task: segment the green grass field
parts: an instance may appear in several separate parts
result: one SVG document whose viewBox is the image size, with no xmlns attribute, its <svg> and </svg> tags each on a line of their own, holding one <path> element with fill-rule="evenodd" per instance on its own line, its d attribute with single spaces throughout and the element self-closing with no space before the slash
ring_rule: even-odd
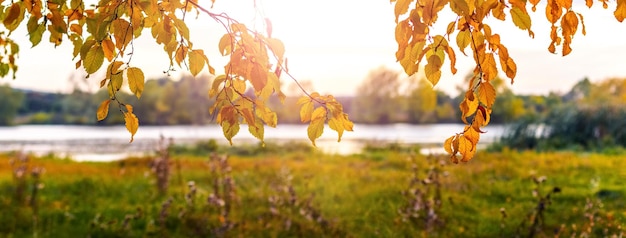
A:
<svg viewBox="0 0 626 238">
<path fill-rule="evenodd" d="M 567 237 L 587 234 L 592 237 L 622 235 L 626 218 L 626 161 L 624 156 L 559 152 L 544 153 L 503 151 L 478 153 L 468 164 L 450 164 L 446 157 L 413 155 L 410 149 L 378 149 L 351 156 L 328 155 L 309 150 L 283 150 L 275 148 L 256 151 L 261 153 L 231 153 L 226 163 L 218 161 L 216 156 L 211 163 L 209 154 L 173 153 L 169 158 L 169 188 L 165 194 L 159 193 L 157 176 L 151 166 L 152 158 L 135 158 L 107 163 L 81 163 L 50 157 L 31 157 L 20 173 L 16 154 L 0 155 L 0 237 L 6 237 L 303 237 L 530 237 Z M 43 168 L 38 179 L 31 171 Z"/>
</svg>

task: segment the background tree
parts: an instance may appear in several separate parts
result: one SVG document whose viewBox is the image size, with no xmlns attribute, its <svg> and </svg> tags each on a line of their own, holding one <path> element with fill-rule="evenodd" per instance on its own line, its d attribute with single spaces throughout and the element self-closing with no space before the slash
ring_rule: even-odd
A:
<svg viewBox="0 0 626 238">
<path fill-rule="evenodd" d="M 371 71 L 366 78 L 358 87 L 355 96 L 352 114 L 357 121 L 365 123 L 388 123 L 398 121 L 399 119 L 398 111 L 406 111 L 402 108 L 401 91 L 401 85 L 408 83 L 401 80 L 398 72 L 382 67 Z"/>
<path fill-rule="evenodd" d="M 411 89 L 407 99 L 408 111 L 408 121 L 418 123 L 432 123 L 437 121 L 438 117 L 436 109 L 438 104 L 438 93 L 426 79 L 422 78 L 412 77 L 411 82 Z"/>
<path fill-rule="evenodd" d="M 22 106 L 24 96 L 22 92 L 16 91 L 9 87 L 5 85 L 0 85 L 0 125 L 9 125 L 13 123 L 13 120 L 17 113 L 19 108 Z"/>
</svg>

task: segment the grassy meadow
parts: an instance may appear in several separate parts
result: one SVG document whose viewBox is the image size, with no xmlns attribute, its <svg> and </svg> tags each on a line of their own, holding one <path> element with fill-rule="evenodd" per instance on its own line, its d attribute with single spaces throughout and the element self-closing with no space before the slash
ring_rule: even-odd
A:
<svg viewBox="0 0 626 238">
<path fill-rule="evenodd" d="M 445 156 L 416 155 L 416 148 L 396 146 L 370 147 L 362 153 L 348 156 L 323 154 L 303 145 L 280 146 L 269 144 L 265 148 L 249 147 L 219 148 L 216 154 L 197 148 L 173 147 L 154 156 L 105 163 L 77 162 L 52 156 L 35 157 L 13 153 L 0 155 L 0 237 L 427 237 L 570 237 L 589 236 L 593 237 L 622 236 L 626 219 L 626 161 L 623 156 L 594 153 L 511 151 L 505 149 L 500 152 L 479 152 L 471 162 L 464 164 L 450 164 Z"/>
</svg>

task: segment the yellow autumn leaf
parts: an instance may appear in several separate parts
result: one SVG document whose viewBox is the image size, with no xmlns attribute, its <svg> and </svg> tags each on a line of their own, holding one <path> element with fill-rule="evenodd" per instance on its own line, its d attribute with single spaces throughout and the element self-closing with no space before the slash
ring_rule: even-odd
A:
<svg viewBox="0 0 626 238">
<path fill-rule="evenodd" d="M 344 120 L 343 116 L 337 117 L 332 116 L 328 121 L 328 124 L 331 129 L 337 131 L 338 135 L 338 141 L 336 142 L 341 142 L 341 140 L 343 133 L 345 129 L 344 124 Z"/>
<path fill-rule="evenodd" d="M 103 50 L 101 46 L 96 44 L 97 45 L 94 45 L 86 52 L 85 57 L 83 60 L 83 66 L 87 74 L 92 74 L 96 72 L 102 65 L 104 61 L 104 54 Z"/>
<path fill-rule="evenodd" d="M 476 112 L 478 105 L 478 100 L 475 99 L 477 98 L 471 98 L 471 99 L 466 96 L 466 97 L 462 103 L 461 102 L 460 107 L 462 114 L 462 120 L 467 124 L 466 118 L 472 115 Z"/>
<path fill-rule="evenodd" d="M 436 55 L 434 54 L 427 58 L 428 63 L 426 64 L 424 69 L 426 78 L 431 82 L 434 87 L 438 82 L 441 76 L 441 70 L 442 63 L 441 59 Z"/>
<path fill-rule="evenodd" d="M 467 125 L 469 126 L 465 126 L 463 134 L 473 145 L 476 145 L 478 142 L 480 137 L 480 133 L 474 129 L 474 127 Z"/>
<path fill-rule="evenodd" d="M 227 140 L 229 141 L 230 145 L 232 145 L 232 138 L 239 132 L 240 126 L 238 120 L 223 120 L 221 124 L 223 131 L 223 133 Z"/>
<path fill-rule="evenodd" d="M 175 60 L 178 65 L 181 66 L 182 62 L 183 62 L 187 55 L 188 50 L 187 47 L 181 44 L 176 51 L 175 56 Z"/>
<path fill-rule="evenodd" d="M 105 76 L 107 78 L 111 77 L 114 74 L 118 74 L 122 71 L 120 71 L 120 67 L 124 64 L 122 61 L 113 61 L 115 62 L 111 62 L 107 67 L 107 72 Z"/>
<path fill-rule="evenodd" d="M 463 136 L 459 136 L 458 141 L 459 145 L 458 147 L 458 151 L 462 156 L 461 162 L 465 162 L 470 161 L 475 152 L 475 147 L 477 146 L 471 142 L 468 138 L 462 135 Z"/>
<path fill-rule="evenodd" d="M 521 9 L 517 7 L 512 7 L 510 11 L 511 16 L 514 24 L 518 27 L 523 30 L 530 30 L 531 25 L 531 21 L 530 17 L 526 11 Z"/>
<path fill-rule="evenodd" d="M 111 61 L 115 55 L 115 47 L 113 43 L 110 38 L 105 38 L 102 42 L 102 46 L 104 55 L 107 59 L 107 60 Z"/>
<path fill-rule="evenodd" d="M 456 41 L 459 48 L 463 54 L 467 56 L 467 55 L 464 51 L 464 49 L 468 47 L 471 41 L 471 38 L 470 31 L 467 29 L 457 33 Z"/>
<path fill-rule="evenodd" d="M 124 115 L 125 125 L 127 129 L 131 134 L 131 137 L 130 142 L 133 142 L 134 138 L 139 126 L 139 122 L 138 119 L 133 112 L 132 106 L 128 104 L 126 106 L 127 112 L 124 112 Z"/>
<path fill-rule="evenodd" d="M 264 145 L 264 126 L 261 120 L 256 120 L 255 118 L 255 123 L 252 125 L 248 125 L 248 129 L 251 134 L 252 135 L 258 139 L 261 140 L 262 145 Z"/>
<path fill-rule="evenodd" d="M 489 81 L 493 79 L 497 76 L 498 72 L 497 67 L 493 53 L 484 54 L 482 58 L 481 66 L 484 80 Z"/>
<path fill-rule="evenodd" d="M 283 57 L 284 59 L 285 48 L 284 44 L 280 40 L 273 38 L 269 38 L 265 40 L 267 40 L 267 43 L 272 52 L 275 54 L 279 61 L 282 61 Z"/>
<path fill-rule="evenodd" d="M 111 100 L 109 99 L 105 100 L 99 105 L 99 106 L 97 110 L 97 120 L 100 121 L 104 120 L 107 116 L 109 111 L 109 107 Z"/>
<path fill-rule="evenodd" d="M 141 69 L 136 67 L 129 67 L 126 72 L 128 80 L 129 87 L 132 93 L 136 95 L 137 98 L 140 98 L 142 93 L 144 89 L 145 79 L 144 75 Z"/>
<path fill-rule="evenodd" d="M 230 36 L 232 35 L 228 33 L 222 36 L 218 44 L 219 52 L 224 56 L 231 54 L 232 50 L 233 40 L 234 36 Z"/>
<path fill-rule="evenodd" d="M 315 109 L 312 115 L 311 121 L 307 129 L 307 133 L 309 138 L 314 146 L 316 146 L 315 141 L 318 138 L 322 135 L 326 118 L 326 112 L 325 108 L 321 107 L 317 107 L 319 108 Z"/>
<path fill-rule="evenodd" d="M 276 127 L 277 125 L 277 114 L 266 107 L 259 104 L 256 104 L 256 108 L 255 113 L 256 116 L 262 119 L 265 124 L 271 127 Z"/>
<path fill-rule="evenodd" d="M 448 55 L 451 61 L 450 65 L 450 69 L 452 74 L 456 74 L 457 70 L 455 67 L 456 63 L 456 56 L 454 51 L 452 47 L 448 46 L 445 46 L 445 51 Z"/>
<path fill-rule="evenodd" d="M 251 107 L 243 108 L 239 110 L 240 112 L 240 113 L 244 119 L 244 120 L 249 126 L 253 126 L 256 124 L 254 115 Z"/>
<path fill-rule="evenodd" d="M 466 0 L 450 0 L 450 7 L 453 12 L 460 16 L 468 15 L 470 13 L 469 6 Z"/>
<path fill-rule="evenodd" d="M 486 107 L 491 108 L 495 101 L 496 97 L 496 91 L 492 84 L 490 82 L 486 81 L 481 83 L 478 89 L 478 97 L 481 103 L 482 102 Z"/>
<path fill-rule="evenodd" d="M 189 60 L 189 69 L 191 73 L 193 76 L 197 76 L 201 71 L 204 67 L 205 63 L 205 57 L 203 51 L 199 50 L 192 50 L 189 54 L 188 56 Z"/>
<path fill-rule="evenodd" d="M 307 122 L 311 120 L 312 114 L 314 109 L 314 105 L 313 101 L 309 99 L 308 102 L 303 103 L 305 104 L 302 104 L 300 112 L 301 122 Z"/>
<path fill-rule="evenodd" d="M 394 7 L 395 21 L 395 22 L 399 22 L 398 21 L 399 16 L 405 14 L 408 10 L 410 5 L 413 0 L 397 0 Z"/>
<path fill-rule="evenodd" d="M 445 140 L 444 145 L 444 149 L 447 153 L 452 155 L 453 153 L 452 145 L 455 138 L 455 136 L 452 136 Z"/>
<path fill-rule="evenodd" d="M 115 39 L 115 45 L 118 50 L 123 53 L 126 46 L 131 41 L 133 36 L 132 31 L 132 29 L 129 22 L 123 19 L 119 18 L 117 19 L 112 21 L 111 24 L 111 32 L 112 32 Z"/>
</svg>

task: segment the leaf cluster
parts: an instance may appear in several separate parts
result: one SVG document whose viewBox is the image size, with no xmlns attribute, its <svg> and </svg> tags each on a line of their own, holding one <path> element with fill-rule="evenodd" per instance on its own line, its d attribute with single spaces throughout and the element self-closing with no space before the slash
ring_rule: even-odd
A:
<svg viewBox="0 0 626 238">
<path fill-rule="evenodd" d="M 493 32 L 487 21 L 490 17 L 506 22 L 508 14 L 512 23 L 521 30 L 527 31 L 530 37 L 534 37 L 534 33 L 531 29 L 532 23 L 528 10 L 530 4 L 531 11 L 537 11 L 536 6 L 541 0 L 522 1 L 518 0 L 499 1 L 495 0 L 478 1 L 472 0 L 390 0 L 394 4 L 394 12 L 396 24 L 395 35 L 398 46 L 396 57 L 408 75 L 416 74 L 425 60 L 424 70 L 427 79 L 435 86 L 441 78 L 441 69 L 447 57 L 450 61 L 450 72 L 456 73 L 456 51 L 450 44 L 450 37 L 456 33 L 456 44 L 460 52 L 467 56 L 465 49 L 469 46 L 476 65 L 473 72 L 473 77 L 468 83 L 465 96 L 460 105 L 462 121 L 467 125 L 464 131 L 449 138 L 444 142 L 444 147 L 451 155 L 451 160 L 455 163 L 459 161 L 457 154 L 460 154 L 460 161 L 467 162 L 473 157 L 481 134 L 481 127 L 488 125 L 496 96 L 496 91 L 491 82 L 497 75 L 500 70 L 513 82 L 517 72 L 517 65 L 509 55 L 507 47 L 501 42 L 499 34 Z M 562 56 L 571 53 L 571 42 L 578 29 L 579 19 L 583 35 L 586 33 L 582 14 L 572 11 L 572 0 L 548 0 L 545 9 L 547 20 L 552 24 L 549 51 L 555 54 L 557 46 L 562 45 Z M 447 5 L 457 18 L 449 23 L 444 34 L 433 34 L 433 25 L 439 18 L 439 14 Z M 621 23 L 626 15 L 626 1 L 618 0 L 614 15 Z M 586 6 L 591 7 L 594 1 L 586 0 Z M 602 0 L 604 9 L 608 7 L 606 0 Z M 498 58 L 500 69 L 497 65 L 496 57 Z"/>
<path fill-rule="evenodd" d="M 92 5 L 88 5 L 82 0 L 54 0 L 50 1 L 34 0 L 26 0 L 0 5 L 0 18 L 9 35 L 0 34 L 0 76 L 5 76 L 11 71 L 15 72 L 17 68 L 15 60 L 20 47 L 8 37 L 26 18 L 29 37 L 33 47 L 40 43 L 45 32 L 49 33 L 49 41 L 55 46 L 61 45 L 65 38 L 72 42 L 76 68 L 83 68 L 89 76 L 106 67 L 106 73 L 99 86 L 108 90 L 109 98 L 101 102 L 96 114 L 98 121 L 106 119 L 111 104 L 117 105 L 126 122 L 126 126 L 131 135 L 131 142 L 140 122 L 133 112 L 133 107 L 120 101 L 116 94 L 125 86 L 139 99 L 144 91 L 145 77 L 141 68 L 131 66 L 135 40 L 148 30 L 156 43 L 162 46 L 170 62 L 169 68 L 165 73 L 172 71 L 176 67 L 186 67 L 193 76 L 197 76 L 205 69 L 214 76 L 215 71 L 203 49 L 195 48 L 190 38 L 191 31 L 186 22 L 187 13 L 205 14 L 223 26 L 226 32 L 219 41 L 218 47 L 222 56 L 228 57 L 229 61 L 224 68 L 224 74 L 217 76 L 209 93 L 217 101 L 211 107 L 211 111 L 216 114 L 217 123 L 222 126 L 225 136 L 232 144 L 232 138 L 238 133 L 240 124 L 247 124 L 251 134 L 263 141 L 264 125 L 275 127 L 277 123 L 276 113 L 265 105 L 270 96 L 277 95 L 282 101 L 286 96 L 281 92 L 279 79 L 283 71 L 287 72 L 284 44 L 279 40 L 271 37 L 271 22 L 266 18 L 267 32 L 264 34 L 251 29 L 224 13 L 216 14 L 206 9 L 193 0 L 101 0 Z M 330 110 L 332 115 L 341 110 L 341 106 L 332 105 L 327 107 L 339 108 Z M 344 126 L 337 126 L 334 118 L 331 127 L 343 130 Z M 253 92 L 247 95 L 248 87 Z M 329 105 L 334 101 L 329 99 Z"/>
</svg>

